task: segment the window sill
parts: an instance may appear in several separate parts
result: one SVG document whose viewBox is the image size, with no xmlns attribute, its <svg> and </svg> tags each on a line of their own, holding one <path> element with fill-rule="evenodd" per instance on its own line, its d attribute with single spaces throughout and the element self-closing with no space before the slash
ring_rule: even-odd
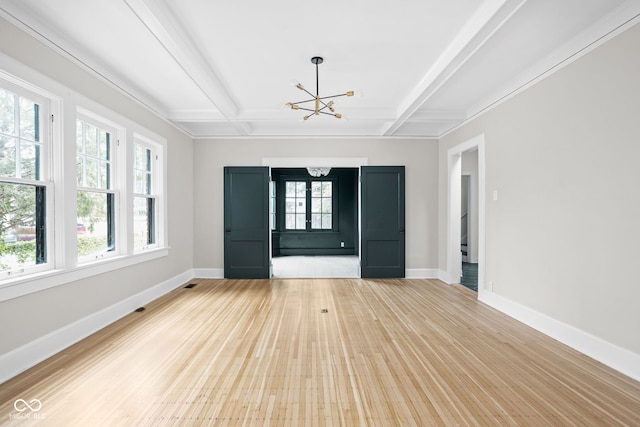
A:
<svg viewBox="0 0 640 427">
<path fill-rule="evenodd" d="M 151 249 L 131 255 L 123 256 L 118 256 L 80 265 L 70 269 L 60 270 L 46 270 L 48 271 L 18 277 L 0 282 L 0 302 L 8 300 L 68 283 L 96 275 L 101 274 L 163 257 L 168 256 L 169 252 L 169 247 L 161 248 Z"/>
</svg>

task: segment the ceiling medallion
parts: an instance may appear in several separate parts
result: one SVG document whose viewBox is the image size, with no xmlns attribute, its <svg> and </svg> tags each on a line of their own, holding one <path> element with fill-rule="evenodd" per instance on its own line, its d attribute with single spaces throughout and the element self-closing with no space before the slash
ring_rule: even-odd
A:
<svg viewBox="0 0 640 427">
<path fill-rule="evenodd" d="M 307 121 L 311 116 L 323 114 L 333 116 L 339 119 L 342 118 L 342 114 L 336 113 L 333 107 L 335 101 L 324 102 L 328 99 L 344 96 L 353 96 L 355 91 L 349 91 L 342 94 L 320 97 L 319 91 L 318 65 L 323 62 L 323 57 L 312 57 L 311 62 L 316 66 L 316 94 L 314 95 L 310 92 L 300 83 L 296 83 L 297 88 L 305 92 L 313 98 L 296 102 L 285 103 L 285 105 L 293 110 L 299 110 L 312 112 L 302 118 Z M 309 103 L 314 102 L 314 109 L 300 106 L 302 104 Z M 328 112 L 324 110 L 330 110 Z"/>
</svg>

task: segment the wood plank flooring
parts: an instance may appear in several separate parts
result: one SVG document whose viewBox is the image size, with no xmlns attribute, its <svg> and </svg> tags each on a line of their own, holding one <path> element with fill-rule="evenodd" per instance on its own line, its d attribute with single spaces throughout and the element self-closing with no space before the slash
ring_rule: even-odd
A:
<svg viewBox="0 0 640 427">
<path fill-rule="evenodd" d="M 478 302 L 473 292 L 461 286 L 448 286 L 436 280 L 292 279 L 252 280 L 220 280 L 194 280 L 194 289 L 179 288 L 147 306 L 145 311 L 130 315 L 0 386 L 0 425 L 93 426 L 97 425 L 336 426 L 483 426 L 640 426 L 640 384 Z M 38 399 L 43 405 L 38 413 L 23 412 L 22 420 L 13 405 L 19 399 Z"/>
</svg>

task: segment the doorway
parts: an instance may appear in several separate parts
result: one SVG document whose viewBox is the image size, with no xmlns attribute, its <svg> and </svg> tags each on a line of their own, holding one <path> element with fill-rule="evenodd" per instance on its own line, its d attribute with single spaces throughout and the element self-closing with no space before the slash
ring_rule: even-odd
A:
<svg viewBox="0 0 640 427">
<path fill-rule="evenodd" d="M 271 278 L 312 278 L 316 277 L 333 278 L 359 278 L 359 201 L 358 192 L 359 168 L 325 167 L 323 173 L 313 176 L 307 168 L 272 168 L 271 168 L 271 265 Z"/>
<path fill-rule="evenodd" d="M 352 167 L 358 164 L 359 180 L 356 189 L 358 196 L 357 222 L 358 238 L 354 249 L 358 248 L 360 278 L 405 278 L 405 166 L 366 166 L 367 159 L 311 159 L 263 159 L 263 167 L 225 167 L 225 252 L 225 277 L 231 278 L 231 274 L 242 274 L 241 270 L 255 273 L 255 278 L 271 278 L 273 245 L 271 223 L 275 212 L 270 203 L 274 198 L 270 185 L 270 173 L 273 168 L 304 164 L 322 168 Z M 307 215 L 294 209 L 294 218 L 290 218 L 292 224 L 300 224 L 301 229 L 307 227 L 304 223 L 321 224 L 323 228 L 326 220 Z M 295 207 L 311 203 L 305 194 L 307 188 L 300 183 L 300 196 L 292 197 Z M 253 171 L 258 175 L 266 173 L 266 179 L 246 179 Z M 258 221 L 238 221 L 250 217 L 249 211 L 257 215 Z M 251 260 L 244 258 L 244 248 L 252 249 Z M 246 191 L 254 195 L 250 197 L 245 196 Z"/>
<path fill-rule="evenodd" d="M 485 271 L 485 251 L 484 247 L 485 237 L 484 223 L 485 213 L 485 185 L 484 134 L 453 147 L 447 151 L 448 169 L 448 184 L 447 247 L 447 270 L 446 279 L 447 283 L 461 283 L 467 279 L 473 279 L 472 287 L 478 292 L 479 299 L 486 290 L 484 281 Z M 463 197 L 463 189 L 466 180 L 467 195 Z M 463 222 L 467 228 L 463 230 Z"/>
<path fill-rule="evenodd" d="M 461 164 L 461 237 L 460 248 L 462 261 L 461 270 L 460 284 L 472 290 L 477 292 L 478 286 L 478 192 L 477 178 L 478 172 L 478 148 L 473 148 L 462 153 Z"/>
</svg>

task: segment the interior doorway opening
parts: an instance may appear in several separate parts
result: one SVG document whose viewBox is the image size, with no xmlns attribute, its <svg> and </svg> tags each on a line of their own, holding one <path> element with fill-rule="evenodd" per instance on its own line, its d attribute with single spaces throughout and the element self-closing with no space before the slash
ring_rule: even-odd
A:
<svg viewBox="0 0 640 427">
<path fill-rule="evenodd" d="M 447 265 L 447 282 L 463 284 L 478 292 L 480 299 L 485 290 L 484 282 L 485 260 L 484 240 L 485 236 L 484 226 L 485 208 L 485 173 L 484 134 L 467 141 L 448 150 L 448 190 Z"/>
<path fill-rule="evenodd" d="M 271 167 L 271 278 L 360 278 L 359 265 L 359 168 L 334 167 L 325 169 L 324 174 L 313 176 L 307 168 L 294 167 L 278 168 Z"/>
<path fill-rule="evenodd" d="M 478 148 L 475 147 L 461 153 L 461 215 L 460 219 L 461 235 L 460 249 L 461 255 L 461 271 L 460 284 L 472 290 L 477 292 L 478 286 L 478 178 Z"/>
</svg>

